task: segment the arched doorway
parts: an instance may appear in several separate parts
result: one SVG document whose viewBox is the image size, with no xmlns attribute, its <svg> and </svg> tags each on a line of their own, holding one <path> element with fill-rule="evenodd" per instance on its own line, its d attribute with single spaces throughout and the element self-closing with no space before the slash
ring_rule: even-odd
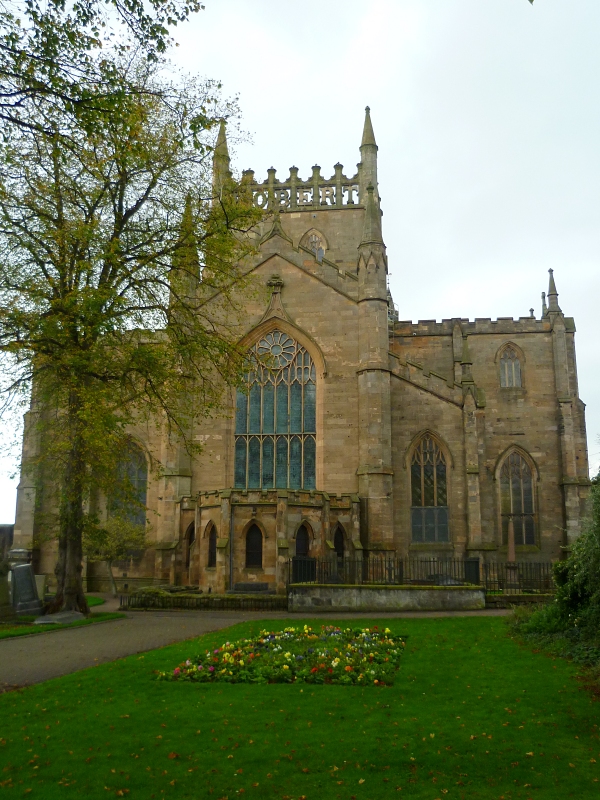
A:
<svg viewBox="0 0 600 800">
<path fill-rule="evenodd" d="M 263 542 L 262 532 L 256 524 L 252 524 L 246 534 L 246 558 L 245 562 L 246 568 L 262 568 Z"/>
<path fill-rule="evenodd" d="M 333 540 L 334 548 L 336 552 L 338 559 L 343 559 L 345 555 L 345 533 L 343 527 L 338 523 L 336 527 Z"/>
<path fill-rule="evenodd" d="M 217 532 L 214 524 L 210 522 L 207 534 L 208 543 L 207 560 L 207 568 L 216 568 L 217 564 Z"/>
<path fill-rule="evenodd" d="M 193 573 L 194 569 L 193 559 L 196 539 L 195 530 L 195 524 L 192 522 L 186 530 L 184 538 L 185 566 L 184 577 L 187 581 L 188 584 L 196 583 Z"/>
<path fill-rule="evenodd" d="M 295 555 L 292 559 L 292 583 L 298 583 L 316 582 L 317 559 L 310 556 L 311 530 L 308 523 L 302 523 L 296 533 L 296 540 Z"/>
<path fill-rule="evenodd" d="M 296 557 L 308 557 L 310 549 L 310 536 L 306 524 L 303 523 L 298 530 L 296 534 Z"/>
</svg>

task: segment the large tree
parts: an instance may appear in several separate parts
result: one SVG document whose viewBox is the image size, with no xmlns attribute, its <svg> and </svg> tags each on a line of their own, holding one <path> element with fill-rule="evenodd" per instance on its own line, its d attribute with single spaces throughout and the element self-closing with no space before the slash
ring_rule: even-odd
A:
<svg viewBox="0 0 600 800">
<path fill-rule="evenodd" d="M 38 443 L 39 456 L 29 464 L 57 488 L 55 502 L 59 544 L 56 608 L 87 610 L 81 579 L 83 530 L 94 522 L 93 498 L 114 491 L 119 462 L 127 451 L 129 426 L 151 421 L 194 446 L 188 435 L 195 420 L 221 407 L 223 387 L 238 380 L 245 356 L 236 347 L 235 310 L 230 289 L 245 280 L 237 265 L 252 246 L 248 233 L 261 215 L 242 186 L 235 184 L 224 165 L 213 181 L 212 168 L 216 122 L 233 109 L 221 103 L 215 83 L 169 82 L 159 61 L 135 58 L 113 60 L 109 69 L 138 91 L 113 96 L 111 114 L 97 114 L 94 106 L 55 106 L 42 98 L 30 100 L 28 127 L 6 122 L 0 144 L 0 352 L 4 352 L 8 391 L 33 390 L 34 425 L 30 434 Z M 91 68 L 89 85 L 83 87 L 93 99 L 96 73 Z"/>
<path fill-rule="evenodd" d="M 105 111 L 109 99 L 135 87 L 123 85 L 123 74 L 113 69 L 115 63 L 111 59 L 99 58 L 99 53 L 122 54 L 134 47 L 141 50 L 146 58 L 155 59 L 164 53 L 171 41 L 169 30 L 203 7 L 199 0 L 73 0 L 5 0 L 0 6 L 0 118 L 7 122 L 25 127 L 41 123 L 31 113 L 32 100 L 61 108 L 78 106 Z"/>
</svg>

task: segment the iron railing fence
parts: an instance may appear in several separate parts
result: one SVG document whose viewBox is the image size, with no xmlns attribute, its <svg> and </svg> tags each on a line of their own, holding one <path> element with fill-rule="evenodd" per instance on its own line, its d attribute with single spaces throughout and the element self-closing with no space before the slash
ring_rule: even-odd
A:
<svg viewBox="0 0 600 800">
<path fill-rule="evenodd" d="M 288 583 L 300 584 L 393 585 L 448 586 L 473 585 L 482 586 L 488 591 L 497 591 L 516 594 L 525 592 L 550 593 L 554 591 L 551 563 L 482 564 L 479 558 L 457 559 L 423 559 L 370 557 L 362 559 L 354 559 L 294 557 L 288 561 Z"/>
<path fill-rule="evenodd" d="M 549 562 L 519 562 L 515 563 L 498 562 L 482 564 L 482 583 L 488 592 L 496 592 L 506 594 L 553 594 L 556 588 L 553 576 L 553 564 Z"/>
<path fill-rule="evenodd" d="M 238 595 L 224 596 L 206 595 L 187 596 L 179 594 L 167 595 L 159 595 L 141 592 L 120 596 L 120 608 L 128 609 L 170 610 L 174 609 L 216 611 L 240 610 L 249 611 L 287 611 L 287 595 L 244 596 Z"/>
</svg>

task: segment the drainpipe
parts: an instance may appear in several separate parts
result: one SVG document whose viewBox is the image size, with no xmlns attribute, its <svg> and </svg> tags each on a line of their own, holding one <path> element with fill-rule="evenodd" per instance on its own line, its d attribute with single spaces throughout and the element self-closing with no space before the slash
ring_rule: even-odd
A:
<svg viewBox="0 0 600 800">
<path fill-rule="evenodd" d="M 229 554 L 229 590 L 233 591 L 234 558 L 233 548 L 234 538 L 234 508 L 233 499 L 232 497 L 230 508 L 230 523 L 229 546 L 230 553 Z"/>
</svg>

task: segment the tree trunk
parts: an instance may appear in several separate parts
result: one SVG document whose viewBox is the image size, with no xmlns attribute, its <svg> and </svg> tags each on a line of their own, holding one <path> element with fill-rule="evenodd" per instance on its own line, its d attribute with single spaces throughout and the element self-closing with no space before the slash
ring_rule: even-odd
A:
<svg viewBox="0 0 600 800">
<path fill-rule="evenodd" d="M 55 572 L 58 581 L 56 597 L 51 607 L 51 612 L 62 610 L 78 611 L 90 615 L 83 588 L 82 576 L 83 562 L 83 528 L 84 524 L 85 476 L 86 467 L 84 455 L 84 445 L 81 430 L 82 421 L 79 416 L 80 408 L 76 391 L 71 391 L 66 429 L 67 443 L 67 451 L 60 508 L 59 535 L 58 539 L 59 549 L 57 566 Z"/>
<path fill-rule="evenodd" d="M 117 597 L 117 587 L 112 569 L 112 560 L 107 560 L 106 562 L 110 583 L 113 597 Z"/>
</svg>

